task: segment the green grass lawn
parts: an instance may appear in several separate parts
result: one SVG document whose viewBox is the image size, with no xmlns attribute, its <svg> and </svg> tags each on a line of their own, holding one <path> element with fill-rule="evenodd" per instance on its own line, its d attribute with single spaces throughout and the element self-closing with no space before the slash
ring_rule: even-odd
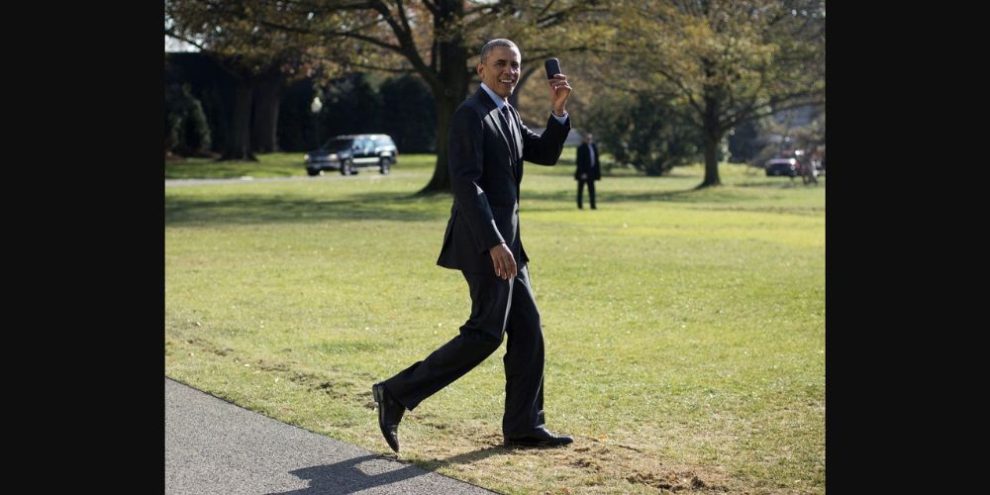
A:
<svg viewBox="0 0 990 495">
<path fill-rule="evenodd" d="M 239 162 L 231 161 L 219 162 L 210 158 L 189 158 L 178 161 L 166 161 L 165 166 L 165 179 L 182 179 L 205 178 L 215 179 L 248 177 L 257 178 L 300 176 L 306 176 L 304 164 L 304 153 L 277 153 L 260 156 L 259 162 Z"/>
<path fill-rule="evenodd" d="M 686 493 L 824 493 L 825 178 L 814 188 L 740 165 L 722 165 L 723 187 L 694 191 L 702 176 L 701 166 L 677 168 L 671 177 L 648 178 L 620 168 L 597 184 L 599 210 L 576 210 L 572 147 L 567 149 L 560 165 L 551 168 L 527 164 L 522 189 L 521 226 L 546 339 L 545 399 L 548 428 L 577 438 L 570 448 L 536 451 L 503 449 L 500 424 L 504 392 L 503 347 L 470 373 L 407 413 L 401 425 L 402 459 L 504 493 L 637 494 L 671 490 Z M 450 206 L 450 196 L 413 197 L 431 177 L 433 155 L 404 155 L 388 177 L 366 168 L 357 176 L 306 177 L 299 152 L 261 156 L 261 163 L 222 164 L 206 161 L 166 165 L 166 177 L 289 177 L 283 179 L 166 186 L 166 375 L 278 420 L 382 453 L 391 453 L 378 430 L 370 385 L 405 368 L 454 336 L 469 313 L 470 300 L 461 274 L 435 266 Z"/>
</svg>

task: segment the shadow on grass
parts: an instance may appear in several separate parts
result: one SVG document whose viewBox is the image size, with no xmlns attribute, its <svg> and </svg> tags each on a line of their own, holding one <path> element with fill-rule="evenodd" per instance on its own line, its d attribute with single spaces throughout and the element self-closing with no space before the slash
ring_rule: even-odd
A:
<svg viewBox="0 0 990 495">
<path fill-rule="evenodd" d="M 347 199 L 323 200 L 304 197 L 261 195 L 242 195 L 212 199 L 167 197 L 165 207 L 165 221 L 167 225 L 198 224 L 244 224 L 322 222 L 330 220 L 369 220 L 418 221 L 441 220 L 447 218 L 450 196 L 417 197 L 406 194 L 384 193 L 350 195 Z"/>
<path fill-rule="evenodd" d="M 597 201 L 601 203 L 608 202 L 659 202 L 682 203 L 731 203 L 755 199 L 750 195 L 737 192 L 728 187 L 715 188 L 661 191 L 645 191 L 599 190 L 596 194 Z M 571 203 L 576 201 L 576 186 L 574 191 L 530 192 L 522 191 L 522 200 L 551 201 L 566 201 Z"/>
<path fill-rule="evenodd" d="M 781 178 L 762 180 L 749 180 L 746 182 L 735 184 L 734 187 L 751 188 L 768 188 L 789 189 L 801 187 L 816 187 L 816 184 L 804 184 L 800 179 L 788 180 L 782 177 Z M 820 187 L 822 184 L 818 184 Z"/>
<path fill-rule="evenodd" d="M 476 461 L 484 459 L 494 455 L 511 453 L 515 449 L 512 447 L 508 447 L 501 445 L 490 445 L 490 446 L 449 457 L 445 459 L 439 459 L 423 462 L 422 466 L 426 469 L 434 470 L 451 465 L 470 464 Z"/>
<path fill-rule="evenodd" d="M 166 225 L 194 224 L 199 225 L 292 223 L 357 220 L 416 221 L 442 221 L 448 218 L 451 196 L 447 194 L 422 195 L 388 192 L 351 194 L 341 199 L 324 199 L 286 195 L 235 195 L 212 199 L 166 196 L 165 213 Z M 748 191 L 757 188 L 787 188 L 806 187 L 798 181 L 794 183 L 769 180 L 703 189 L 655 190 L 651 191 L 601 190 L 597 193 L 598 202 L 604 205 L 621 202 L 648 202 L 719 205 L 738 205 L 733 208 L 746 208 L 742 204 L 761 199 Z M 521 196 L 523 209 L 538 211 L 562 211 L 574 209 L 576 186 L 574 188 L 537 191 L 522 189 Z"/>
</svg>

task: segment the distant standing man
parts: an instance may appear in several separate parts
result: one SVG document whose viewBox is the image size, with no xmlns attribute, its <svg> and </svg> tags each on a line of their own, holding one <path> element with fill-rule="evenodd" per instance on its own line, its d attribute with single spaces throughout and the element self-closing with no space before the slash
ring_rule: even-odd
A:
<svg viewBox="0 0 990 495">
<path fill-rule="evenodd" d="M 541 136 L 528 129 L 508 101 L 521 76 L 521 53 L 515 43 L 506 39 L 493 39 L 483 46 L 476 70 L 482 82 L 481 87 L 458 107 L 451 119 L 449 131 L 449 171 L 453 195 L 451 213 L 437 265 L 461 271 L 467 283 L 471 300 L 470 316 L 460 328 L 459 333 L 424 359 L 372 387 L 378 410 L 379 426 L 390 448 L 399 452 L 398 426 L 403 414 L 477 366 L 498 348 L 507 335 L 507 346 L 504 362 L 506 381 L 502 432 L 506 446 L 551 447 L 572 443 L 572 437 L 551 433 L 545 426 L 543 403 L 544 344 L 540 315 L 534 298 L 527 265 L 528 258 L 520 238 L 519 217 L 519 193 L 524 161 L 553 166 L 558 160 L 571 124 L 564 105 L 572 89 L 563 73 L 547 81 L 552 113 Z"/>
<path fill-rule="evenodd" d="M 818 184 L 817 176 L 818 174 L 816 164 L 817 166 L 817 160 L 813 157 L 811 157 L 804 162 L 802 171 L 803 173 L 803 183 L 806 185 L 810 183 L 816 185 Z"/>
<path fill-rule="evenodd" d="M 584 136 L 582 144 L 577 148 L 577 165 L 575 173 L 575 178 L 578 184 L 577 195 L 577 204 L 579 209 L 583 209 L 583 203 L 582 198 L 584 185 L 587 184 L 589 195 L 591 209 L 596 209 L 595 188 L 594 182 L 601 179 L 600 170 L 599 157 L 597 146 L 593 141 L 593 134 L 589 132 Z"/>
</svg>

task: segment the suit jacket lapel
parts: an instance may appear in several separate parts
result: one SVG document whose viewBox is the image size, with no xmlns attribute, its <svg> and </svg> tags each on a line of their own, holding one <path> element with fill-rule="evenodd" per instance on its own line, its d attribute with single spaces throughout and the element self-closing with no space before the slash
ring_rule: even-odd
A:
<svg viewBox="0 0 990 495">
<path fill-rule="evenodd" d="M 522 141 L 521 120 L 518 113 L 514 107 L 510 107 L 510 113 L 512 116 L 512 124 L 514 127 L 514 131 L 515 148 L 518 152 L 517 161 L 522 161 Z"/>
<path fill-rule="evenodd" d="M 483 89 L 479 88 L 477 96 L 489 110 L 487 117 L 493 122 L 500 133 L 506 150 L 506 154 L 510 157 L 510 161 L 515 161 L 512 145 L 510 143 L 511 135 L 509 131 L 503 124 L 501 114 L 496 103 Z M 510 163 L 510 167 L 514 176 L 516 175 L 515 165 Z"/>
<path fill-rule="evenodd" d="M 521 165 L 523 158 L 523 149 L 521 125 L 520 117 L 514 107 L 510 107 L 509 112 L 512 118 L 512 122 L 509 124 L 514 127 L 514 131 L 511 135 L 515 145 L 514 149 L 518 151 L 517 152 L 513 162 L 513 172 L 518 182 L 521 177 Z"/>
</svg>

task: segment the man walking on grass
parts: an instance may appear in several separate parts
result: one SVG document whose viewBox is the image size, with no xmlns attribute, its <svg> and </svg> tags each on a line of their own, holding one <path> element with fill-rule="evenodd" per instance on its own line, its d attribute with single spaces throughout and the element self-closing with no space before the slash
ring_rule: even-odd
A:
<svg viewBox="0 0 990 495">
<path fill-rule="evenodd" d="M 398 425 L 405 411 L 414 409 L 419 403 L 470 371 L 498 348 L 505 334 L 508 338 L 505 361 L 506 393 L 502 430 L 506 446 L 547 447 L 570 444 L 574 439 L 547 431 L 543 406 L 544 346 L 539 312 L 534 299 L 519 227 L 519 188 L 523 173 L 523 161 L 552 166 L 557 162 L 571 124 L 564 105 L 571 91 L 566 75 L 558 74 L 548 81 L 552 113 L 541 136 L 524 126 L 517 112 L 507 103 L 521 74 L 521 53 L 513 41 L 495 38 L 484 45 L 476 70 L 482 81 L 481 88 L 455 110 L 449 131 L 449 169 L 454 199 L 437 265 L 461 271 L 466 280 L 472 301 L 470 317 L 460 328 L 460 334 L 417 363 L 371 388 L 378 406 L 379 427 L 391 449 L 399 452 Z"/>
</svg>

